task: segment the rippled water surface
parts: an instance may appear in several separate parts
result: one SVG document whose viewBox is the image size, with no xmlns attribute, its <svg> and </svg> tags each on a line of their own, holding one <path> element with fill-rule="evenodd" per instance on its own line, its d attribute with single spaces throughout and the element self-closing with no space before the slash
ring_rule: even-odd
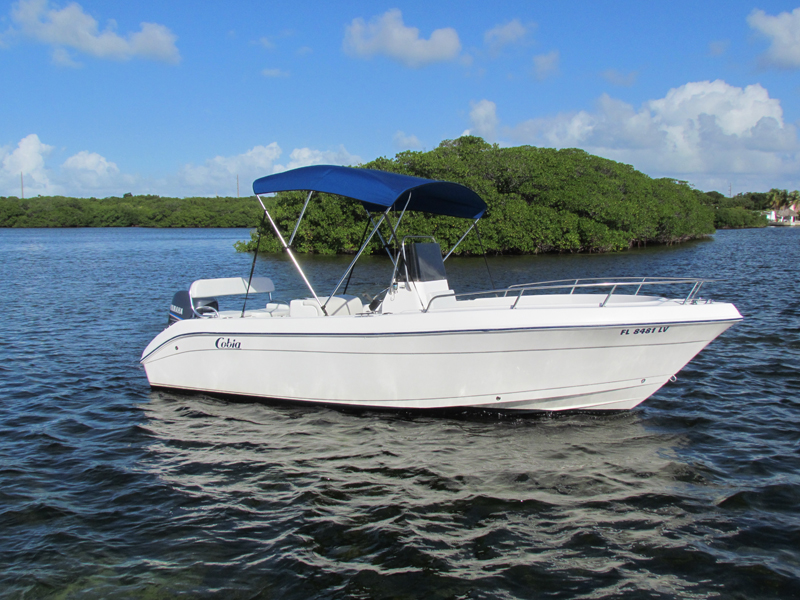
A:
<svg viewBox="0 0 800 600">
<path fill-rule="evenodd" d="M 248 275 L 251 257 L 234 253 L 232 242 L 249 237 L 247 230 L 0 230 L 0 286 L 5 317 L 0 332 L 0 595 L 5 598 L 733 598 L 800 598 L 800 285 L 800 228 L 717 232 L 713 240 L 612 255 L 490 258 L 496 285 L 572 277 L 619 275 L 701 276 L 719 278 L 703 295 L 736 303 L 746 319 L 719 338 L 655 396 L 633 411 L 602 416 L 582 414 L 508 418 L 477 414 L 434 416 L 408 413 L 344 412 L 318 407 L 231 403 L 204 396 L 150 391 L 138 359 L 144 346 L 165 324 L 171 295 L 197 278 Z M 451 282 L 458 292 L 490 287 L 482 259 L 453 259 L 447 263 Z M 375 292 L 388 283 L 387 260 L 368 257 L 354 275 L 350 290 Z M 259 258 L 255 273 L 272 277 L 287 297 L 302 291 L 283 256 Z M 348 258 L 302 257 L 311 281 L 329 292 Z"/>
</svg>

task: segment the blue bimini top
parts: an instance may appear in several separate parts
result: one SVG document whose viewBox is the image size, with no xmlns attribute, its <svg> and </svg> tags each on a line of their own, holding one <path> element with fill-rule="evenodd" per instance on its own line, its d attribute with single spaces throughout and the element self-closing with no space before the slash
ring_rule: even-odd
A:
<svg viewBox="0 0 800 600">
<path fill-rule="evenodd" d="M 487 206 L 478 194 L 461 184 L 437 180 L 432 180 L 377 170 L 327 165 L 313 165 L 259 178 L 253 184 L 254 193 L 258 195 L 283 191 L 299 190 L 314 191 L 335 194 L 359 200 L 370 212 L 383 211 L 390 207 L 402 210 L 405 206 L 411 191 L 411 199 L 406 210 L 418 211 L 462 218 L 478 219 L 485 213 Z"/>
</svg>

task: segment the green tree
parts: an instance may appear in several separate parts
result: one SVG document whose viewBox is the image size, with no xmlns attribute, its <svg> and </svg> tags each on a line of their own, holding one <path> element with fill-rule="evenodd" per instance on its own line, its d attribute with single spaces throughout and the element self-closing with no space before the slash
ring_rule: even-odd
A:
<svg viewBox="0 0 800 600">
<path fill-rule="evenodd" d="M 501 148 L 473 135 L 446 141 L 429 152 L 405 151 L 392 158 L 380 157 L 363 167 L 460 183 L 474 190 L 486 201 L 489 210 L 479 226 L 487 251 L 494 253 L 593 252 L 613 251 L 649 243 L 673 243 L 714 233 L 714 210 L 701 201 L 702 194 L 685 183 L 667 179 L 652 179 L 629 166 L 592 155 L 578 149 L 554 150 L 527 146 Z M 363 227 L 353 226 L 352 220 L 364 219 L 358 203 L 351 202 L 347 211 L 341 213 L 329 202 L 342 203 L 342 199 L 325 200 L 327 209 L 335 218 L 328 220 L 311 212 L 311 203 L 306 224 L 302 225 L 294 244 L 298 251 L 329 252 L 352 251 Z M 414 213 L 404 219 L 400 234 L 417 233 L 434 235 L 443 247 L 451 247 L 465 229 L 463 222 L 445 217 Z M 291 231 L 304 199 L 303 195 L 278 194 L 275 202 L 276 220 L 283 231 Z M 479 253 L 480 249 L 476 236 L 468 236 L 458 250 L 461 254 Z M 271 230 L 264 230 L 261 246 L 266 249 L 279 249 Z M 238 249 L 254 249 L 252 239 L 249 244 L 239 244 Z M 373 243 L 372 252 L 380 246 Z"/>
</svg>

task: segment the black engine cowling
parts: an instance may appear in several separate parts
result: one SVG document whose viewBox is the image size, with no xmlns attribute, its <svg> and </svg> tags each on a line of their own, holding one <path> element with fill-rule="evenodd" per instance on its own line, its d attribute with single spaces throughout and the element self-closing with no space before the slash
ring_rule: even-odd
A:
<svg viewBox="0 0 800 600">
<path fill-rule="evenodd" d="M 203 308 L 218 311 L 219 307 L 216 298 L 199 298 L 191 299 L 188 291 L 179 291 L 174 294 L 169 311 L 168 326 L 178 321 L 194 318 L 197 318 L 195 311 L 203 313 Z"/>
</svg>

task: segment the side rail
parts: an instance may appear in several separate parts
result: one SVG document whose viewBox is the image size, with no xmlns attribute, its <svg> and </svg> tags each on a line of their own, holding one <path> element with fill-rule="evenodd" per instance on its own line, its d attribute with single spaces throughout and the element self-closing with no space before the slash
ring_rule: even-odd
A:
<svg viewBox="0 0 800 600">
<path fill-rule="evenodd" d="M 507 288 L 456 294 L 455 299 L 468 299 L 488 296 L 501 297 L 516 297 L 510 308 L 515 309 L 523 295 L 541 293 L 563 293 L 574 294 L 576 290 L 596 289 L 608 292 L 599 306 L 604 307 L 615 293 L 619 295 L 638 295 L 642 289 L 654 286 L 686 286 L 690 288 L 680 304 L 697 304 L 701 299 L 697 296 L 703 284 L 717 281 L 710 279 L 658 277 L 627 277 L 610 280 L 598 278 L 559 280 L 512 285 Z M 428 311 L 439 298 L 454 298 L 452 294 L 440 294 L 431 298 L 424 312 Z"/>
</svg>

